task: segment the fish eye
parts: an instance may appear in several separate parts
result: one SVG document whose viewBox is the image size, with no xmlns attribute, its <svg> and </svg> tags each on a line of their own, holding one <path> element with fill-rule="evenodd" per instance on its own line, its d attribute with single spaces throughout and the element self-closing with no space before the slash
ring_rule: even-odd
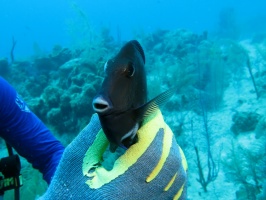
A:
<svg viewBox="0 0 266 200">
<path fill-rule="evenodd" d="M 133 64 L 134 63 L 129 63 L 126 70 L 127 77 L 132 77 L 133 76 L 135 72 L 135 68 Z"/>
</svg>

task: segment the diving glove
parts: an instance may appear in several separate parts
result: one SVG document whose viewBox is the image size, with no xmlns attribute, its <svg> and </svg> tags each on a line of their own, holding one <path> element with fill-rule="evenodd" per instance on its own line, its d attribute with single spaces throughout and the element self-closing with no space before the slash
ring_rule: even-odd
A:
<svg viewBox="0 0 266 200">
<path fill-rule="evenodd" d="M 121 155 L 113 164 L 112 169 L 106 169 L 102 164 L 103 155 L 109 144 L 101 128 L 97 114 L 94 114 L 91 121 L 66 149 L 60 162 L 56 172 L 48 189 L 45 194 L 40 198 L 43 200 L 66 200 L 70 199 L 81 200 L 87 199 L 100 200 L 110 200 L 123 199 L 127 200 L 148 199 L 178 199 L 182 200 L 186 199 L 187 181 L 187 165 L 185 157 L 181 149 L 177 144 L 172 132 L 164 121 L 160 111 L 158 111 L 146 118 L 138 132 L 138 142 L 134 144 Z"/>
</svg>

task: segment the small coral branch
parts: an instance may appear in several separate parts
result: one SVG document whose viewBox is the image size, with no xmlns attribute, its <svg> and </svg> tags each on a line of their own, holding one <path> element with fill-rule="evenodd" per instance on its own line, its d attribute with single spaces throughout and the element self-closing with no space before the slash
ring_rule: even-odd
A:
<svg viewBox="0 0 266 200">
<path fill-rule="evenodd" d="M 217 178 L 218 172 L 218 171 L 214 162 L 212 158 L 208 156 L 208 174 L 206 178 L 204 177 L 203 168 L 201 163 L 199 154 L 197 146 L 194 146 L 195 152 L 196 152 L 197 162 L 197 166 L 199 174 L 199 178 L 197 180 L 201 185 L 203 188 L 204 192 L 207 192 L 207 188 L 208 184 L 212 182 Z"/>
<path fill-rule="evenodd" d="M 207 186 L 217 178 L 219 170 L 216 166 L 215 162 L 214 161 L 211 153 L 209 149 L 207 155 L 207 167 L 208 173 L 206 179 L 204 175 L 204 170 L 201 161 L 198 149 L 198 148 L 194 143 L 194 148 L 196 155 L 197 160 L 196 160 L 198 171 L 199 177 L 197 180 L 201 185 L 205 193 L 206 191 L 207 193 Z"/>
<path fill-rule="evenodd" d="M 11 63 L 14 63 L 14 50 L 17 42 L 14 38 L 14 35 L 12 38 L 12 45 L 10 53 Z"/>
<path fill-rule="evenodd" d="M 250 61 L 249 56 L 247 59 L 247 67 L 252 80 L 253 85 L 256 93 L 257 99 L 259 99 L 259 93 L 257 89 L 256 83 L 252 72 Z"/>
<path fill-rule="evenodd" d="M 219 171 L 219 167 L 217 167 L 215 162 L 214 161 L 211 150 L 211 143 L 210 141 L 211 137 L 208 122 L 209 124 L 206 108 L 204 108 L 203 103 L 202 101 L 201 104 L 203 113 L 202 114 L 203 118 L 204 132 L 203 134 L 206 141 L 206 145 L 207 151 L 206 150 L 207 162 L 207 177 L 205 177 L 204 168 L 202 164 L 201 159 L 199 153 L 198 147 L 197 147 L 194 138 L 193 140 L 193 144 L 196 155 L 196 162 L 198 170 L 199 177 L 197 180 L 201 185 L 203 188 L 204 192 L 207 192 L 207 186 L 217 178 Z M 193 122 L 191 122 L 191 126 L 192 134 L 193 136 Z"/>
</svg>

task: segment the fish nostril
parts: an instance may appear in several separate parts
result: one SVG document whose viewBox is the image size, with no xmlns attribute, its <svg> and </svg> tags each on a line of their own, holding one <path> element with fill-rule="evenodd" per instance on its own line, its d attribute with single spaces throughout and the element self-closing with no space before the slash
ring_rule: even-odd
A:
<svg viewBox="0 0 266 200">
<path fill-rule="evenodd" d="M 92 104 L 93 106 L 94 111 L 98 113 L 103 113 L 107 111 L 111 107 L 108 102 L 109 101 L 107 101 L 103 98 L 101 97 L 102 96 L 98 97 L 94 99 Z"/>
</svg>

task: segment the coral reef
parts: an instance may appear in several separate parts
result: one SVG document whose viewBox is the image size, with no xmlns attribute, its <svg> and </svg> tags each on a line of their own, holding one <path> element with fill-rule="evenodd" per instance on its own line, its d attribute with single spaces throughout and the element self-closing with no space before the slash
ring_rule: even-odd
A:
<svg viewBox="0 0 266 200">
<path fill-rule="evenodd" d="M 1 75 L 11 82 L 25 99 L 29 105 L 32 111 L 59 134 L 68 133 L 77 134 L 88 122 L 92 113 L 92 109 L 91 104 L 93 96 L 97 93 L 96 88 L 99 88 L 102 78 L 94 73 L 99 71 L 97 63 L 87 59 L 79 58 L 73 58 L 73 55 L 70 49 L 62 48 L 59 46 L 55 46 L 52 53 L 44 57 L 37 57 L 30 61 L 17 61 L 10 66 L 9 74 L 1 73 Z M 95 54 L 94 58 L 96 58 L 102 55 Z"/>
</svg>

